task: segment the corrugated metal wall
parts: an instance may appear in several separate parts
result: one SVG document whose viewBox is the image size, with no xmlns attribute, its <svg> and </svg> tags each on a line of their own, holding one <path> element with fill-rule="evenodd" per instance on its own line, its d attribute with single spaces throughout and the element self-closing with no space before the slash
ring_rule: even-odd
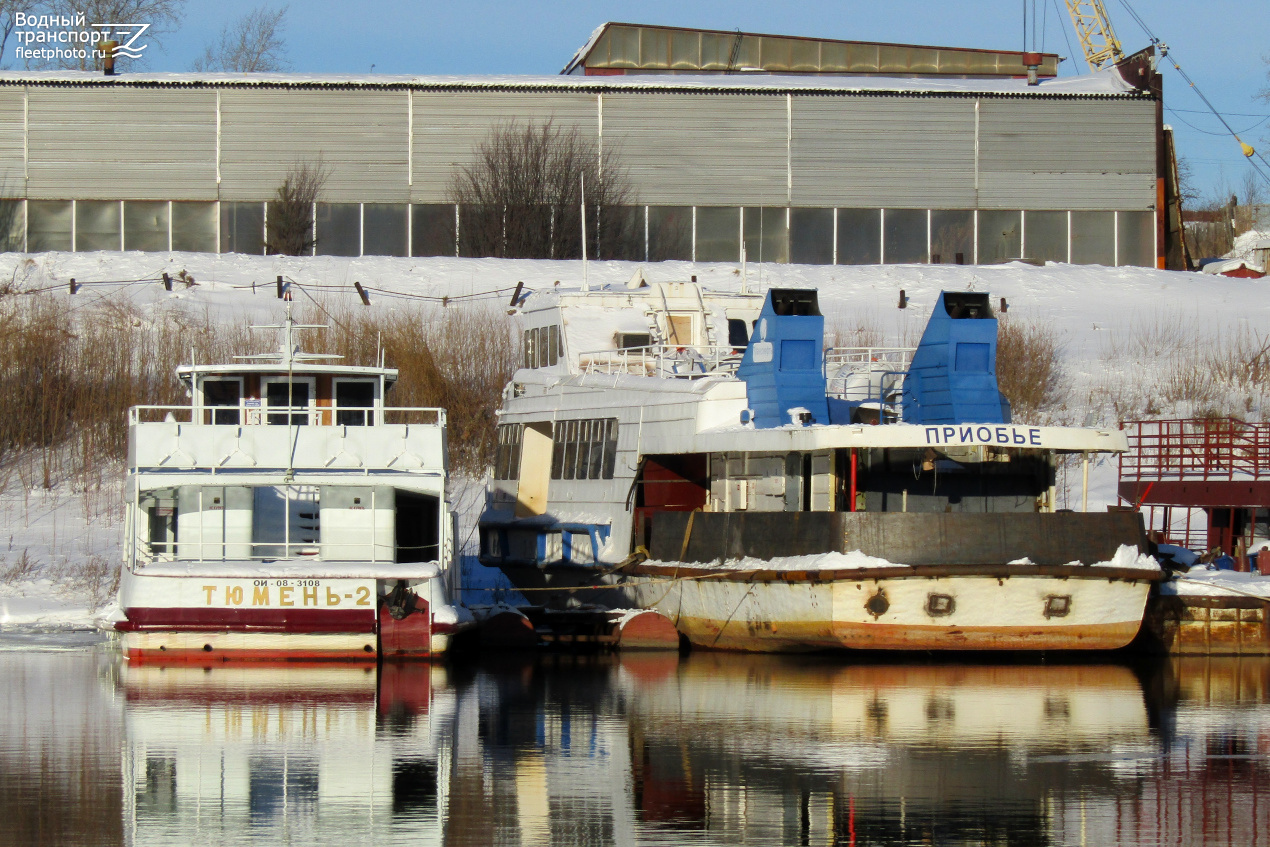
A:
<svg viewBox="0 0 1270 847">
<path fill-rule="evenodd" d="M 821 206 L 911 208 L 974 208 L 975 132 L 975 99 L 960 98 L 862 97 L 845 104 L 834 97 L 794 97 L 793 109 L 792 165 L 794 206 Z"/>
<path fill-rule="evenodd" d="M 1149 209 L 1156 202 L 1154 103 L 1146 101 L 1044 102 L 1044 109 L 1020 100 L 984 99 L 980 107 L 980 130 L 979 203 L 984 208 L 1074 209 Z"/>
<path fill-rule="evenodd" d="M 113 88 L 103 89 L 46 88 L 32 87 L 28 95 L 28 197 L 35 199 L 216 199 L 215 172 L 215 92 Z"/>
<path fill-rule="evenodd" d="M 413 184 L 410 195 L 413 202 L 426 203 L 446 202 L 452 173 L 473 161 L 476 148 L 486 139 L 491 129 L 514 120 L 521 123 L 553 121 L 554 125 L 564 128 L 576 127 L 586 136 L 594 138 L 599 130 L 596 94 L 521 92 L 416 92 L 413 96 Z"/>
<path fill-rule="evenodd" d="M 25 186 L 24 145 L 24 92 L 20 90 L 0 90 L 0 194 L 7 196 L 21 196 Z"/>
<path fill-rule="evenodd" d="M 446 202 L 453 169 L 467 163 L 491 127 L 507 121 L 555 121 L 593 135 L 602 132 L 605 156 L 621 156 L 641 203 L 655 205 L 1046 209 L 1148 209 L 1155 201 L 1154 102 L 1136 100 L 905 96 L 676 93 L 662 92 L 456 91 L 255 89 L 0 86 L 0 179 L 10 192 L 19 194 L 25 149 L 29 198 L 72 199 L 269 200 L 293 163 L 320 158 L 331 171 L 322 199 L 328 202 Z M 23 92 L 29 95 L 26 145 L 23 136 Z"/>
<path fill-rule="evenodd" d="M 641 203 L 659 205 L 784 205 L 787 201 L 787 104 L 785 95 L 627 94 L 604 94 L 604 133 L 606 150 L 617 152 L 626 166 Z"/>
<path fill-rule="evenodd" d="M 321 197 L 327 202 L 408 202 L 407 180 L 408 96 L 406 91 L 233 90 L 221 92 L 221 175 L 220 200 L 266 200 L 272 197 L 288 170 L 296 163 L 320 160 L 330 172 Z"/>
</svg>

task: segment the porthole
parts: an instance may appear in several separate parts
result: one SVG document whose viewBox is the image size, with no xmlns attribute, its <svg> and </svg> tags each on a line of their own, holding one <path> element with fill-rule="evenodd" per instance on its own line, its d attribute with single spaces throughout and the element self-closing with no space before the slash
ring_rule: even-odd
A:
<svg viewBox="0 0 1270 847">
<path fill-rule="evenodd" d="M 955 609 L 956 604 L 954 598 L 950 595 L 938 593 L 930 593 L 927 598 L 926 607 L 927 614 L 933 617 L 938 617 L 951 615 Z"/>
<path fill-rule="evenodd" d="M 868 599 L 865 604 L 865 608 L 874 618 L 878 618 L 888 610 L 890 605 L 883 590 L 879 588 L 877 592 Z"/>
<path fill-rule="evenodd" d="M 1064 617 L 1069 614 L 1071 606 L 1071 599 L 1070 595 L 1048 595 L 1045 600 L 1044 615 L 1047 619 L 1057 617 Z"/>
</svg>

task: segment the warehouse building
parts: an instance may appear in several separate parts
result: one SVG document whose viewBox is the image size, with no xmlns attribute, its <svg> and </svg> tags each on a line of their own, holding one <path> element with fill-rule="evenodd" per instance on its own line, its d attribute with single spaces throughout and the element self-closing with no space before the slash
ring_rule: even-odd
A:
<svg viewBox="0 0 1270 847">
<path fill-rule="evenodd" d="M 1141 266 L 1162 264 L 1167 245 L 1159 219 L 1160 104 L 1152 73 L 1125 69 L 1078 77 L 1056 78 L 1058 56 L 887 45 L 612 24 L 601 27 L 560 76 L 445 77 L 4 72 L 0 74 L 0 226 L 11 250 L 179 250 L 260 253 L 270 200 L 295 164 L 320 161 L 330 173 L 316 207 L 314 252 L 332 255 L 457 255 L 465 210 L 451 202 L 450 181 L 492 129 L 513 120 L 578 128 L 629 175 L 635 199 L 630 207 L 604 210 L 641 234 L 607 258 L 820 263 L 998 262 L 1014 258 Z"/>
</svg>

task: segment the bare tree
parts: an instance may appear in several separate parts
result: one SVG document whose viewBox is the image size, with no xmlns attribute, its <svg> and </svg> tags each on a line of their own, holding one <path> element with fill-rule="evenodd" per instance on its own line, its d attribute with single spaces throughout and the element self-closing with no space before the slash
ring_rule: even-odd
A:
<svg viewBox="0 0 1270 847">
<path fill-rule="evenodd" d="M 319 160 L 299 162 L 292 165 L 277 190 L 275 199 L 268 203 L 266 251 L 271 254 L 305 255 L 317 244 L 314 235 L 314 212 L 315 204 L 330 173 L 330 168 Z"/>
<path fill-rule="evenodd" d="M 540 124 L 509 122 L 495 127 L 475 149 L 474 162 L 452 174 L 449 198 L 461 206 L 460 251 L 463 255 L 514 258 L 579 258 L 582 252 L 581 225 L 582 182 L 586 191 L 588 255 L 598 258 L 643 258 L 633 255 L 637 232 L 641 252 L 643 226 L 630 211 L 634 196 L 626 172 L 613 152 L 606 149 L 602 171 L 597 143 L 574 127 L 558 127 L 550 120 Z"/>
<path fill-rule="evenodd" d="M 46 0 L 29 6 L 29 14 L 55 16 L 73 22 L 62 30 L 77 34 L 88 32 L 107 34 L 126 43 L 141 26 L 146 26 L 138 35 L 132 49 L 139 53 L 139 59 L 121 53 L 116 53 L 116 68 L 146 66 L 145 49 L 152 49 L 161 43 L 161 37 L 175 30 L 184 14 L 185 0 Z M 74 51 L 63 49 L 55 58 L 27 61 L 29 66 L 84 70 L 102 68 L 102 59 L 95 43 L 57 41 L 43 46 L 84 48 L 79 56 L 69 55 Z M 107 24 L 116 25 L 107 32 L 100 28 Z"/>
<path fill-rule="evenodd" d="M 207 46 L 203 54 L 192 64 L 191 70 L 199 72 L 252 73 L 285 70 L 291 66 L 286 57 L 286 48 L 283 32 L 288 6 L 276 9 L 261 6 L 224 27 L 217 42 Z"/>
<path fill-rule="evenodd" d="M 19 3 L 3 2 L 0 6 L 0 69 L 7 69 L 13 66 L 9 60 L 8 46 L 9 40 L 14 31 Z"/>
</svg>

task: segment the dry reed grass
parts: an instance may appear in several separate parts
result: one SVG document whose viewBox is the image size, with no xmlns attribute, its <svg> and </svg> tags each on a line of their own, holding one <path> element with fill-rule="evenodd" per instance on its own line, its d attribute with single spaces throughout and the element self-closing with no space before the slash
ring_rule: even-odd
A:
<svg viewBox="0 0 1270 847">
<path fill-rule="evenodd" d="M 1104 370 L 1098 386 L 1098 394 L 1110 404 L 1119 418 L 1172 416 L 1189 417 L 1263 417 L 1270 406 L 1270 340 L 1245 324 L 1215 329 L 1190 323 L 1184 315 L 1158 314 L 1132 324 L 1129 333 L 1109 338 L 1103 354 Z"/>
<path fill-rule="evenodd" d="M 342 355 L 348 363 L 372 364 L 382 343 L 386 365 L 399 369 L 399 379 L 389 399 L 391 406 L 438 406 L 446 409 L 450 467 L 461 474 L 482 476 L 491 464 L 496 444 L 496 411 L 501 402 L 502 392 L 520 358 L 519 344 L 502 312 L 482 306 L 457 306 L 405 309 L 385 314 L 346 305 L 331 308 L 321 307 L 309 318 L 330 325 L 323 338 L 312 341 L 326 352 Z"/>
</svg>

